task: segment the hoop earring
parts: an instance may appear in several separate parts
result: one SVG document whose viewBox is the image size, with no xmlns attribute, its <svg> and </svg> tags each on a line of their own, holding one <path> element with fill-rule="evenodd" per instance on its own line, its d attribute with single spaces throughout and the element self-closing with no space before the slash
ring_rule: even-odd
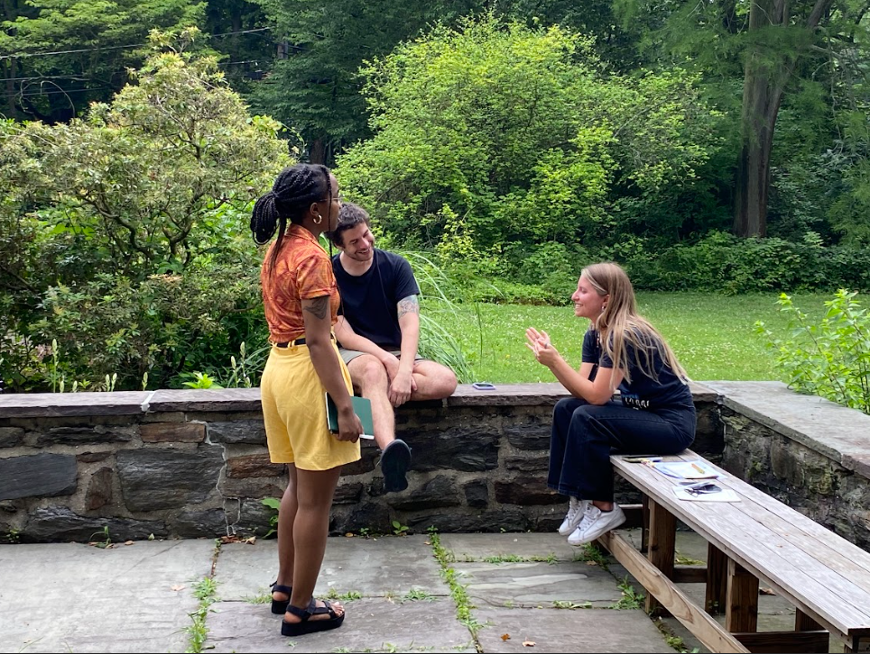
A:
<svg viewBox="0 0 870 654">
<path fill-rule="evenodd" d="M 318 214 L 317 218 L 312 221 L 317 225 L 319 225 L 321 224 L 323 219 L 322 215 Z"/>
</svg>

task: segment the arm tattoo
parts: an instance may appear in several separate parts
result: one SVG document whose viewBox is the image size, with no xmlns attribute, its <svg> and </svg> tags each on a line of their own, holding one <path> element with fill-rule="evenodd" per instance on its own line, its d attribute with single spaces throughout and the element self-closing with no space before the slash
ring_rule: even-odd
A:
<svg viewBox="0 0 870 654">
<path fill-rule="evenodd" d="M 307 311 L 317 318 L 322 320 L 327 316 L 329 309 L 329 296 L 325 296 L 321 297 L 315 298 L 303 307 L 303 311 Z"/>
<path fill-rule="evenodd" d="M 401 319 L 405 314 L 412 313 L 419 314 L 419 303 L 416 295 L 409 295 L 398 302 L 398 319 Z"/>
</svg>

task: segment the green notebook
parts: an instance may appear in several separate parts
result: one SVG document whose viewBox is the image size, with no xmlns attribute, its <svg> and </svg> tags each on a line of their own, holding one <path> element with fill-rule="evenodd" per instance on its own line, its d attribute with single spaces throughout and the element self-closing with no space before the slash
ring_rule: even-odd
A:
<svg viewBox="0 0 870 654">
<path fill-rule="evenodd" d="M 359 437 L 366 439 L 373 439 L 373 424 L 370 400 L 359 396 L 351 396 L 354 413 L 359 417 L 363 428 L 363 433 Z M 328 393 L 325 394 L 326 401 L 327 421 L 329 432 L 338 433 L 338 427 L 337 408 Z"/>
</svg>

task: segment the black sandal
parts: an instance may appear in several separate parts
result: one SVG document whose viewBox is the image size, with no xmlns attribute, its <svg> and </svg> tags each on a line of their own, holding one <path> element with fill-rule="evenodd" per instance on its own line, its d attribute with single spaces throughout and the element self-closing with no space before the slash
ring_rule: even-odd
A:
<svg viewBox="0 0 870 654">
<path fill-rule="evenodd" d="M 287 594 L 289 599 L 285 600 L 275 600 L 273 597 L 271 604 L 271 612 L 274 614 L 279 614 L 283 615 L 286 611 L 290 601 L 290 597 L 292 594 L 292 587 L 278 584 L 276 580 L 270 587 L 272 593 L 279 592 Z"/>
<path fill-rule="evenodd" d="M 300 623 L 289 623 L 282 619 L 281 632 L 283 636 L 299 636 L 316 632 L 334 629 L 340 626 L 343 622 L 345 614 L 338 615 L 328 600 L 321 600 L 325 606 L 320 607 L 316 606 L 316 600 L 312 599 L 307 610 L 296 607 L 288 604 L 286 611 L 300 618 Z M 313 615 L 328 613 L 331 617 L 327 620 L 308 620 Z"/>
</svg>

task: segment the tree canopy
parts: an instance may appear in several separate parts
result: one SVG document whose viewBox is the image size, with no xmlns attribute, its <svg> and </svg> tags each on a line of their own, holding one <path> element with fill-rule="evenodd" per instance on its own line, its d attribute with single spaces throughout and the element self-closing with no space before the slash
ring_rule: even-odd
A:
<svg viewBox="0 0 870 654">
<path fill-rule="evenodd" d="M 150 52 L 149 33 L 153 29 L 175 32 L 201 23 L 206 3 L 186 0 L 154 0 L 147 2 L 134 0 L 34 0 L 30 2 L 4 0 L 5 18 L 0 24 L 0 74 L 5 80 L 5 112 L 8 117 L 24 117 L 50 122 L 67 121 L 83 112 L 91 101 L 108 99 L 128 82 L 127 68 L 139 66 Z"/>
<path fill-rule="evenodd" d="M 259 305 L 256 256 L 243 218 L 250 201 L 270 186 L 278 169 L 290 162 L 285 142 L 276 137 L 280 125 L 273 119 L 250 115 L 238 95 L 227 87 L 214 59 L 169 50 L 155 53 L 135 76 L 137 83 L 125 86 L 109 104 L 94 104 L 84 118 L 52 126 L 36 122 L 21 125 L 8 120 L 0 125 L 0 184 L 4 199 L 0 207 L 0 230 L 13 237 L 0 246 L 0 284 L 7 292 L 0 331 L 8 341 L 6 364 L 17 366 L 16 380 L 24 385 L 35 344 L 57 339 L 72 367 L 82 358 L 90 359 L 94 369 L 141 377 L 144 372 L 163 380 L 183 369 L 185 360 L 204 348 L 193 346 L 199 338 L 226 339 L 226 317 Z"/>
<path fill-rule="evenodd" d="M 854 0 L 723 0 L 705 3 L 675 0 L 663 4 L 640 0 L 619 0 L 615 5 L 624 22 L 645 24 L 647 46 L 663 56 L 659 66 L 684 65 L 688 60 L 709 82 L 708 90 L 731 112 L 739 145 L 734 166 L 734 232 L 741 236 L 765 236 L 768 231 L 768 213 L 771 202 L 771 185 L 782 184 L 790 192 L 800 187 L 789 183 L 790 173 L 805 174 L 826 145 L 835 150 L 854 147 L 843 140 L 844 125 L 858 106 L 866 117 L 866 83 L 867 3 Z M 785 131 L 776 128 L 782 111 L 790 114 Z M 849 230 L 850 220 L 840 221 L 841 229 Z M 785 141 L 774 148 L 774 140 Z M 742 84 L 728 84 L 740 79 Z"/>
<path fill-rule="evenodd" d="M 563 28 L 531 28 L 489 16 L 451 28 L 442 26 L 363 68 L 374 137 L 349 149 L 339 160 L 338 171 L 346 189 L 370 208 L 384 230 L 397 238 L 431 246 L 459 229 L 481 250 L 514 243 L 538 244 L 555 240 L 566 244 L 602 242 L 613 231 L 615 189 L 640 197 L 654 196 L 665 187 L 690 186 L 717 143 L 710 131 L 718 117 L 698 96 L 692 76 L 678 70 L 632 78 L 607 73 L 594 53 L 592 40 Z"/>
</svg>

